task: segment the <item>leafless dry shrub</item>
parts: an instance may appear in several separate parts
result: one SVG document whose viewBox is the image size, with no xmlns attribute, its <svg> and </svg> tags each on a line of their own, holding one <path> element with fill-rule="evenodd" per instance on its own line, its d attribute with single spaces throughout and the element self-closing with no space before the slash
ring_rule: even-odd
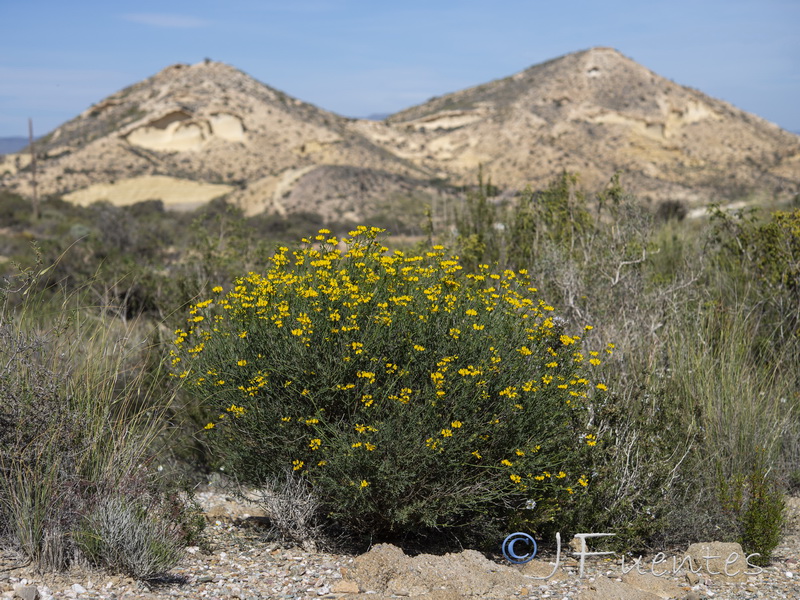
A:
<svg viewBox="0 0 800 600">
<path fill-rule="evenodd" d="M 274 479 L 266 486 L 257 492 L 255 500 L 271 521 L 271 533 L 282 541 L 299 544 L 308 549 L 314 549 L 322 541 L 323 533 L 319 518 L 320 504 L 309 484 L 305 479 L 288 470 L 283 477 Z"/>
</svg>

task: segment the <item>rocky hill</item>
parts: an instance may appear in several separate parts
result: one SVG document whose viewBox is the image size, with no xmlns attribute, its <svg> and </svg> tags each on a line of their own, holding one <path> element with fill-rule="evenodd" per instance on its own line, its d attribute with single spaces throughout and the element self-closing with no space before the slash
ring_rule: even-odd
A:
<svg viewBox="0 0 800 600">
<path fill-rule="evenodd" d="M 85 203 L 106 199 L 123 204 L 157 198 L 174 208 L 189 208 L 223 195 L 243 206 L 248 213 L 314 211 L 329 219 L 358 219 L 365 215 L 359 208 L 384 203 L 386 197 L 412 189 L 419 199 L 440 193 L 440 188 L 429 183 L 430 172 L 381 148 L 349 126 L 351 121 L 281 93 L 226 64 L 208 61 L 190 66 L 176 64 L 99 102 L 37 142 L 39 192 L 42 196 L 61 195 L 72 202 Z M 31 195 L 30 176 L 12 173 L 14 165 L 9 165 L 6 185 L 15 191 Z M 326 178 L 316 171 L 338 174 L 320 195 L 319 181 Z M 20 167 L 25 167 L 28 158 L 22 154 Z M 303 189 L 313 190 L 313 195 L 296 192 Z"/>
<path fill-rule="evenodd" d="M 174 65 L 99 102 L 37 142 L 39 194 L 85 203 L 106 199 L 120 204 L 158 198 L 174 208 L 188 208 L 225 194 L 249 213 L 314 211 L 328 220 L 360 220 L 377 215 L 420 214 L 423 206 L 454 195 L 458 187 L 476 182 L 479 167 L 501 188 L 542 187 L 563 170 L 578 172 L 587 188 L 598 188 L 619 170 L 624 186 L 650 201 L 679 200 L 691 207 L 714 201 L 736 201 L 753 194 L 788 197 L 800 192 L 800 137 L 719 100 L 664 79 L 611 48 L 592 48 L 537 65 L 512 76 L 437 98 L 379 121 L 347 119 L 300 101 L 255 80 L 229 65 L 208 61 L 193 65 Z M 31 195 L 28 156 L 17 155 L 0 164 L 4 187 Z"/>
<path fill-rule="evenodd" d="M 391 133 L 375 124 L 361 123 L 358 130 L 396 154 L 455 182 L 474 182 L 479 164 L 501 186 L 543 185 L 561 170 L 578 171 L 588 187 L 603 185 L 615 171 L 621 171 L 627 187 L 654 200 L 682 200 L 692 203 L 740 197 L 756 191 L 772 194 L 796 194 L 800 186 L 800 138 L 762 119 L 695 90 L 668 81 L 611 48 L 596 48 L 560 57 L 499 80 L 443 96 L 393 115 L 388 120 Z"/>
</svg>

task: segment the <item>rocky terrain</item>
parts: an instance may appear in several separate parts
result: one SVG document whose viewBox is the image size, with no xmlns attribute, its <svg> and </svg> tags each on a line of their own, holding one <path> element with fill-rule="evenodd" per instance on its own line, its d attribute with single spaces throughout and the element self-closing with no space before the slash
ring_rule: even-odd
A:
<svg viewBox="0 0 800 600">
<path fill-rule="evenodd" d="M 427 598 L 434 600 L 529 598 L 549 598 L 561 600 L 691 600 L 800 599 L 800 498 L 789 498 L 786 532 L 770 566 L 762 569 L 748 568 L 741 556 L 724 564 L 725 558 L 706 561 L 703 556 L 730 556 L 731 551 L 742 552 L 738 544 L 694 544 L 688 549 L 677 549 L 661 559 L 654 557 L 627 557 L 624 564 L 620 555 L 586 558 L 583 573 L 574 552 L 577 546 L 564 543 L 560 557 L 549 553 L 523 565 L 511 565 L 500 556 L 487 556 L 471 550 L 440 556 L 424 554 L 411 557 L 395 546 L 380 543 L 361 555 L 333 554 L 279 545 L 265 536 L 264 520 L 258 508 L 212 488 L 198 494 L 209 522 L 209 547 L 188 547 L 185 559 L 162 582 L 146 585 L 126 577 L 90 569 L 77 569 L 65 574 L 40 574 L 21 564 L 13 552 L 0 553 L 0 598 L 35 600 L 88 598 L 114 600 L 218 599 L 260 600 L 270 598 L 311 598 L 375 600 L 394 598 Z M 684 552 L 694 558 L 694 571 L 673 568 L 673 555 L 680 565 Z"/>
<path fill-rule="evenodd" d="M 462 185 L 476 183 L 479 168 L 500 188 L 541 187 L 564 170 L 580 173 L 585 187 L 599 189 L 618 171 L 626 188 L 650 202 L 681 201 L 691 209 L 712 202 L 732 202 L 756 194 L 769 198 L 791 197 L 800 191 L 800 137 L 726 103 L 663 78 L 611 48 L 596 48 L 553 59 L 511 76 L 434 99 L 378 121 L 346 119 L 284 94 L 223 63 L 205 61 L 191 66 L 176 64 L 103 100 L 37 142 L 37 190 L 43 197 L 60 195 L 81 205 L 104 199 L 120 204 L 158 198 L 172 208 L 192 208 L 220 195 L 240 204 L 249 214 L 315 212 L 330 220 L 360 220 L 384 213 L 421 214 L 424 206 L 455 196 Z M 5 188 L 29 196 L 33 193 L 28 154 L 8 155 L 0 165 L 0 180 Z"/>
</svg>

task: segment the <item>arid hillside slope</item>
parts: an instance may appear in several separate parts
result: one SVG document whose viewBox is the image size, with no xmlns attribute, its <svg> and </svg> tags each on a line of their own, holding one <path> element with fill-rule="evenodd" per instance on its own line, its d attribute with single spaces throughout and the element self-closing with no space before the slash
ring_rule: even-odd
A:
<svg viewBox="0 0 800 600">
<path fill-rule="evenodd" d="M 290 97 L 225 64 L 207 61 L 190 66 L 176 64 L 95 104 L 38 142 L 38 191 L 42 196 L 61 195 L 80 204 L 106 199 L 116 203 L 131 203 L 147 199 L 163 199 L 168 206 L 189 208 L 225 194 L 243 206 L 248 213 L 314 211 L 329 219 L 361 219 L 358 207 L 379 202 L 387 194 L 412 188 L 421 199 L 439 190 L 428 183 L 429 174 L 423 169 L 382 149 L 350 127 L 349 120 Z M 340 176 L 334 196 L 301 197 L 291 193 L 307 179 L 318 180 L 317 168 L 355 167 L 349 185 L 342 185 Z M 30 175 L 24 172 L 6 177 L 6 186 L 27 196 L 32 193 Z"/>
<path fill-rule="evenodd" d="M 227 65 L 211 61 L 172 66 L 105 99 L 37 142 L 39 195 L 60 195 L 82 204 L 105 199 L 119 204 L 159 198 L 172 208 L 190 208 L 224 194 L 251 214 L 267 211 L 279 213 L 314 212 L 326 219 L 359 221 L 376 215 L 419 215 L 425 205 L 456 194 L 459 186 L 475 183 L 479 168 L 500 188 L 542 187 L 564 170 L 578 172 L 585 187 L 597 189 L 620 171 L 624 187 L 651 202 L 681 201 L 690 208 L 748 198 L 792 197 L 800 192 L 800 136 L 700 92 L 666 80 L 611 48 L 593 48 L 541 63 L 515 75 L 443 96 L 396 114 L 381 122 L 347 119 L 288 96 Z M 32 195 L 29 155 L 11 155 L 0 166 L 3 186 L 26 195 Z"/>
<path fill-rule="evenodd" d="M 376 124 L 358 123 L 365 135 L 398 155 L 457 182 L 474 182 L 479 164 L 495 183 L 506 186 L 543 185 L 561 170 L 578 171 L 588 186 L 602 185 L 615 171 L 622 171 L 624 182 L 640 195 L 657 200 L 684 200 L 690 203 L 735 198 L 755 191 L 777 194 L 796 194 L 800 183 L 800 137 L 762 119 L 702 93 L 669 81 L 610 48 L 596 48 L 574 53 L 532 67 L 512 76 L 436 98 L 388 117 L 391 134 Z"/>
</svg>

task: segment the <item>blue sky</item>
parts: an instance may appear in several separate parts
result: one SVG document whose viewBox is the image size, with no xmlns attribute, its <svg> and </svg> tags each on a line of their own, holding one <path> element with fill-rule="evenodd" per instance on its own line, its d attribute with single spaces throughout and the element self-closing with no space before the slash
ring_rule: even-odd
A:
<svg viewBox="0 0 800 600">
<path fill-rule="evenodd" d="M 439 95 L 506 76 L 553 57 L 595 46 L 611 46 L 664 77 L 701 90 L 794 131 L 800 132 L 800 0 L 543 1 L 539 0 L 403 0 L 388 2 L 377 0 L 194 0 L 190 1 L 0 0 L 0 136 L 27 135 L 27 117 L 33 118 L 37 135 L 46 133 L 108 95 L 177 62 L 196 63 L 207 57 L 232 64 L 264 83 L 346 117 L 390 113 Z"/>
</svg>

